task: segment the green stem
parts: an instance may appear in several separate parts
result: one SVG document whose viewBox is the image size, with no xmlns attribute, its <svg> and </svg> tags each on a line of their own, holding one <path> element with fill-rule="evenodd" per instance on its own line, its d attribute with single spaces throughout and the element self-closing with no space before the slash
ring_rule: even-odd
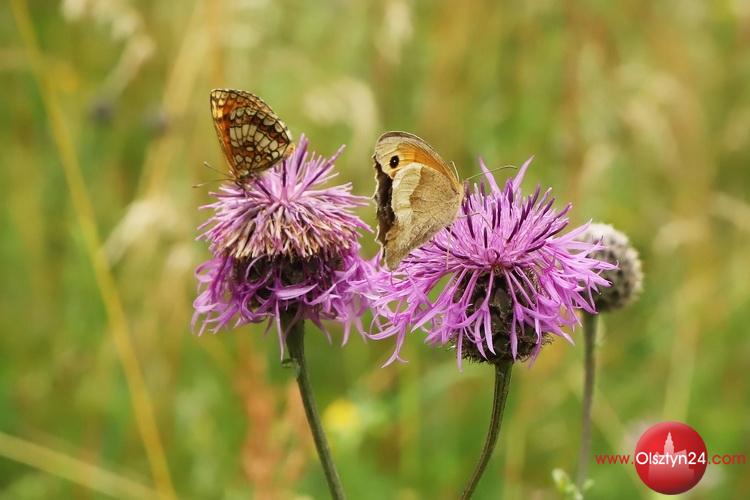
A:
<svg viewBox="0 0 750 500">
<path fill-rule="evenodd" d="M 595 357 L 594 353 L 595 347 L 597 324 L 597 315 L 584 312 L 583 317 L 584 349 L 584 371 L 582 409 L 582 426 L 580 442 L 577 479 L 576 483 L 580 491 L 587 477 L 588 464 L 590 460 L 591 440 L 591 418 L 595 379 Z"/>
<path fill-rule="evenodd" d="M 341 500 L 345 499 L 344 491 L 329 448 L 317 409 L 307 371 L 304 350 L 304 325 L 302 321 L 298 321 L 290 330 L 287 335 L 286 342 L 290 357 L 296 370 L 296 378 L 307 419 L 316 447 L 319 459 L 324 471 L 332 499 Z"/>
<path fill-rule="evenodd" d="M 484 446 L 478 462 L 465 488 L 461 498 L 464 500 L 471 498 L 481 477 L 485 470 L 494 450 L 500 430 L 503 416 L 503 412 L 508 394 L 511 377 L 511 369 L 513 364 L 511 360 L 506 360 L 495 364 L 495 380 L 492 411 L 490 422 Z"/>
</svg>

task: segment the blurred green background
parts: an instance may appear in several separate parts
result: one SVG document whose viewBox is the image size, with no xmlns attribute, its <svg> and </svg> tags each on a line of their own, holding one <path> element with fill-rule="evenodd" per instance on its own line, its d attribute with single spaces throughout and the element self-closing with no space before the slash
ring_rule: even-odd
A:
<svg viewBox="0 0 750 500">
<path fill-rule="evenodd" d="M 552 186 L 559 200 L 573 200 L 572 222 L 605 221 L 628 233 L 643 256 L 646 293 L 634 307 L 604 318 L 593 448 L 594 453 L 628 453 L 646 426 L 665 419 L 686 421 L 701 433 L 711 453 L 749 453 L 750 265 L 750 3 L 743 0 L 698 1 L 478 1 L 464 2 L 244 0 L 161 2 L 116 0 L 12 1 L 0 4 L 0 151 L 0 329 L 0 499 L 144 497 L 173 489 L 180 498 L 326 498 L 327 492 L 290 373 L 280 366 L 277 340 L 257 327 L 199 337 L 190 334 L 195 266 L 209 256 L 204 243 L 194 241 L 211 185 L 194 190 L 191 185 L 217 177 L 202 162 L 225 168 L 209 116 L 208 93 L 213 86 L 246 89 L 265 97 L 296 135 L 308 134 L 312 148 L 326 155 L 347 144 L 337 168 L 358 194 L 372 194 L 371 147 L 382 130 L 405 129 L 425 137 L 466 176 L 476 173 L 479 154 L 491 165 L 516 164 L 537 155 L 524 187 Z M 313 331 L 307 342 L 313 381 L 345 486 L 351 499 L 455 498 L 478 456 L 489 415 L 492 375 L 486 366 L 468 365 L 459 373 L 452 353 L 428 348 L 416 334 L 405 347 L 409 364 L 379 368 L 394 345 L 352 339 L 344 349 Z M 516 367 L 499 446 L 477 493 L 479 499 L 558 498 L 550 473 L 555 468 L 575 471 L 580 412 L 581 348 L 559 341 L 545 348 L 534 367 Z M 687 499 L 746 498 L 750 487 L 749 465 L 712 466 Z M 592 498 L 651 498 L 631 466 L 592 466 Z M 378 251 L 370 233 L 362 237 L 366 257 Z M 359 214 L 374 225 L 373 206 Z"/>
</svg>

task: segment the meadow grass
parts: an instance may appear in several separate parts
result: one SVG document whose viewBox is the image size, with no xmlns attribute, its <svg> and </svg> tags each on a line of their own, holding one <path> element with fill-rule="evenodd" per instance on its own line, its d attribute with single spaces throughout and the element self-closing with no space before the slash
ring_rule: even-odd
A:
<svg viewBox="0 0 750 500">
<path fill-rule="evenodd" d="M 201 163 L 225 168 L 209 115 L 208 92 L 212 87 L 240 87 L 265 97 L 298 138 L 303 131 L 325 156 L 348 144 L 337 165 L 341 181 L 353 181 L 355 195 L 373 192 L 372 145 L 382 131 L 402 128 L 426 138 L 467 177 L 477 173 L 480 154 L 490 166 L 519 163 L 536 155 L 524 186 L 552 186 L 559 200 L 572 200 L 572 222 L 604 221 L 627 233 L 645 261 L 645 293 L 633 307 L 601 319 L 593 453 L 629 453 L 644 428 L 659 420 L 683 420 L 699 430 L 712 453 L 748 453 L 750 277 L 750 58 L 750 10 L 741 2 L 524 2 L 387 2 L 209 1 L 161 2 L 14 2 L 0 8 L 0 146 L 3 162 L 0 177 L 0 498 L 170 497 L 203 498 L 325 497 L 326 491 L 290 373 L 281 366 L 276 339 L 261 336 L 262 326 L 198 338 L 190 333 L 195 266 L 209 256 L 204 244 L 194 241 L 211 186 L 195 189 L 190 186 L 217 177 Z M 452 352 L 429 349 L 415 334 L 404 349 L 409 364 L 379 368 L 394 346 L 352 338 L 343 349 L 311 329 L 307 341 L 308 363 L 325 424 L 349 498 L 456 498 L 476 459 L 487 424 L 493 380 L 489 369 L 468 364 L 459 372 Z M 552 469 L 575 470 L 580 417 L 581 347 L 558 341 L 545 348 L 533 368 L 516 367 L 498 448 L 474 498 L 555 498 Z M 632 467 L 591 465 L 592 498 L 649 498 Z M 737 498 L 750 489 L 750 477 L 742 466 L 711 466 L 690 498 Z M 372 234 L 361 238 L 367 257 L 378 252 Z M 374 227 L 373 205 L 357 212 Z"/>
</svg>

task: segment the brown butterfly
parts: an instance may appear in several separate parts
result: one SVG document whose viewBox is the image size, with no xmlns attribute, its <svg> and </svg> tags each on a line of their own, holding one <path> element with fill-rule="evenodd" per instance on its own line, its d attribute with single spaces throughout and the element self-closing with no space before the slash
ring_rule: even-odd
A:
<svg viewBox="0 0 750 500">
<path fill-rule="evenodd" d="M 415 135 L 404 132 L 386 132 L 376 142 L 374 155 L 377 187 L 374 197 L 377 204 L 378 230 L 377 239 L 381 245 L 386 266 L 391 270 L 395 269 L 404 257 L 454 221 L 464 196 L 464 189 L 460 182 L 454 165 L 446 162 L 423 140 Z"/>
<path fill-rule="evenodd" d="M 232 89 L 215 89 L 210 92 L 211 111 L 217 135 L 230 168 L 230 174 L 237 183 L 241 185 L 268 169 L 291 154 L 294 148 L 289 130 L 285 124 L 261 98 L 245 91 Z"/>
</svg>

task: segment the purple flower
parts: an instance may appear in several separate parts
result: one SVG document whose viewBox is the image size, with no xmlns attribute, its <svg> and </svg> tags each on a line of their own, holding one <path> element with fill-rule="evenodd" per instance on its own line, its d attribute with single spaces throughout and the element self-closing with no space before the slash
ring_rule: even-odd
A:
<svg viewBox="0 0 750 500">
<path fill-rule="evenodd" d="M 351 212 L 351 208 L 368 204 L 367 198 L 352 195 L 350 183 L 324 189 L 320 186 L 337 175 L 332 170 L 343 146 L 329 160 L 308 152 L 308 140 L 302 136 L 296 149 L 290 157 L 245 186 L 225 183 L 218 193 L 210 193 L 218 200 L 204 208 L 213 209 L 213 215 L 198 230 L 206 230 L 198 238 L 208 240 L 213 257 L 196 268 L 196 276 L 199 283 L 199 295 L 194 302 L 193 326 L 201 322 L 199 334 L 207 328 L 214 333 L 225 327 L 268 321 L 269 330 L 275 323 L 282 352 L 286 332 L 299 320 L 310 320 L 328 335 L 321 320 L 335 320 L 344 323 L 343 343 L 347 341 L 352 325 L 362 331 L 360 317 L 368 306 L 365 299 L 353 288 L 353 283 L 366 280 L 373 266 L 359 257 L 358 231 L 371 229 Z M 282 326 L 281 315 L 288 315 L 292 319 Z"/>
<path fill-rule="evenodd" d="M 574 311 L 579 308 L 593 313 L 592 290 L 609 283 L 597 273 L 614 266 L 590 257 L 590 253 L 601 248 L 599 243 L 576 241 L 587 226 L 581 226 L 561 236 L 568 223 L 567 214 L 572 205 L 556 212 L 550 188 L 542 194 L 538 186 L 532 196 L 522 197 L 520 186 L 531 159 L 522 166 L 516 176 L 500 188 L 481 160 L 481 167 L 489 184 L 489 193 L 482 183 L 466 196 L 458 217 L 452 225 L 436 234 L 432 240 L 409 255 L 393 273 L 382 271 L 372 277 L 372 306 L 376 317 L 372 325 L 380 330 L 369 337 L 376 339 L 395 337 L 396 348 L 386 365 L 397 359 L 407 333 L 420 329 L 427 332 L 426 343 L 456 347 L 459 366 L 462 358 L 493 362 L 503 359 L 534 359 L 552 334 L 571 340 L 564 329 L 580 323 Z"/>
</svg>

